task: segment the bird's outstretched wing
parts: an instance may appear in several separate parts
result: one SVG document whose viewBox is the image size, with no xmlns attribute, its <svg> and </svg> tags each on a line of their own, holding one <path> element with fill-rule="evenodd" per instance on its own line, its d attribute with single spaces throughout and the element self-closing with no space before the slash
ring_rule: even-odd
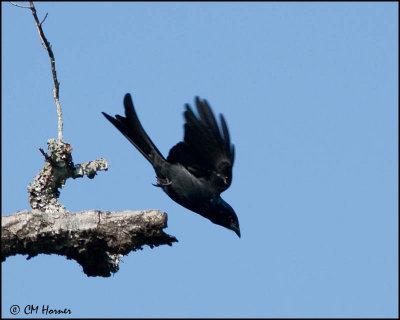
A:
<svg viewBox="0 0 400 320">
<path fill-rule="evenodd" d="M 180 163 L 185 166 L 188 170 L 198 178 L 208 180 L 219 194 L 230 186 L 232 179 L 232 168 L 234 160 L 234 147 L 230 142 L 230 138 L 228 128 L 223 115 L 220 115 L 220 125 L 218 124 L 214 115 L 207 101 L 196 97 L 195 101 L 198 113 L 197 117 L 187 103 L 184 115 L 186 121 L 184 127 L 184 141 L 180 142 L 171 149 L 167 159 L 170 163 Z"/>
</svg>

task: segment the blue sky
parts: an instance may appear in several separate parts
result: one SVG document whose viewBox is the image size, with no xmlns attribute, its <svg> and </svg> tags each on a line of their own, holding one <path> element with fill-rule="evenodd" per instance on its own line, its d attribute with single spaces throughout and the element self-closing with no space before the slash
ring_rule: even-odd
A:
<svg viewBox="0 0 400 320">
<path fill-rule="evenodd" d="M 55 309 L 70 308 L 74 317 L 396 317 L 398 310 L 398 14 L 398 4 L 394 2 L 278 3 L 199 3 L 125 3 L 57 3 L 36 3 L 40 18 L 49 13 L 43 27 L 55 53 L 64 121 L 64 140 L 72 145 L 74 161 L 78 163 L 104 157 L 111 167 L 94 178 L 68 181 L 59 199 L 72 212 L 90 209 L 111 210 L 159 209 L 168 213 L 168 232 L 180 240 L 171 247 L 147 248 L 123 258 L 119 272 L 109 278 L 87 278 L 78 264 L 63 257 L 40 255 L 28 261 L 22 256 L 11 257 L 2 263 L 2 316 L 11 317 L 9 310 L 12 305 L 48 305 Z M 154 188 L 155 173 L 149 164 L 102 115 L 101 111 L 114 114 L 123 112 L 122 99 L 126 92 L 132 92 L 137 112 L 147 132 L 164 155 L 183 137 L 184 103 L 192 103 L 195 95 L 208 99 L 215 112 L 225 114 L 236 151 L 232 186 L 221 195 L 235 210 L 239 218 L 243 238 L 179 206 L 158 188 Z M 57 136 L 57 121 L 48 56 L 41 45 L 30 11 L 2 3 L 2 215 L 29 208 L 27 186 L 44 163 L 38 147 L 46 148 L 46 140 Z"/>
</svg>

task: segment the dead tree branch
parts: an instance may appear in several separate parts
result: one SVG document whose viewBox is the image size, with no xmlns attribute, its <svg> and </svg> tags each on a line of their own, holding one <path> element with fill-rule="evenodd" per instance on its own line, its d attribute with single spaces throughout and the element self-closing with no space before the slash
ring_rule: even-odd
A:
<svg viewBox="0 0 400 320">
<path fill-rule="evenodd" d="M 68 213 L 65 207 L 58 202 L 59 189 L 63 187 L 68 178 L 78 178 L 86 175 L 90 178 L 94 177 L 99 170 L 107 170 L 107 163 L 103 158 L 83 164 L 74 165 L 71 154 L 72 150 L 70 145 L 55 139 L 48 139 L 49 154 L 42 150 L 46 163 L 28 187 L 30 203 L 33 211 L 22 211 L 2 218 L 1 256 L 3 262 L 9 256 L 20 254 L 28 254 L 28 259 L 39 254 L 58 254 L 77 261 L 83 268 L 85 274 L 89 276 L 100 276 L 107 277 L 118 271 L 118 266 L 122 256 L 126 255 L 131 251 L 135 251 L 145 245 L 152 247 L 164 244 L 170 245 L 178 240 L 162 231 L 167 227 L 167 214 L 157 210 L 113 212 L 93 210 L 76 213 Z"/>
<path fill-rule="evenodd" d="M 53 93 L 57 108 L 58 120 L 58 139 L 49 139 L 47 142 L 49 154 L 39 148 L 45 159 L 45 165 L 35 177 L 33 182 L 28 186 L 29 200 L 33 211 L 21 211 L 8 216 L 2 217 L 1 256 L 2 262 L 11 255 L 27 254 L 29 259 L 39 254 L 58 254 L 77 261 L 88 276 L 109 276 L 117 271 L 121 257 L 133 250 L 141 249 L 144 244 L 152 247 L 164 244 L 170 245 L 178 240 L 174 237 L 162 232 L 167 225 L 167 214 L 157 210 L 113 212 L 92 210 L 76 213 L 68 213 L 65 206 L 58 202 L 60 191 L 68 178 L 79 178 L 85 175 L 92 180 L 98 171 L 107 170 L 108 166 L 107 161 L 102 158 L 82 164 L 75 165 L 72 160 L 72 147 L 67 143 L 63 141 L 61 108 L 59 100 L 59 85 L 56 72 L 54 55 L 50 44 L 43 33 L 42 25 L 48 14 L 40 23 L 32 0 L 30 6 L 26 7 L 11 2 L 15 7 L 28 8 L 32 11 L 41 41 L 50 58 L 52 74 L 55 87 Z"/>
<path fill-rule="evenodd" d="M 73 214 L 56 212 L 57 213 L 44 213 L 38 210 L 32 211 L 23 211 L 7 216 L 2 216 L 1 239 L 1 260 L 4 261 L 7 257 L 19 254 L 27 254 L 29 259 L 39 254 L 58 254 L 77 261 L 83 268 L 84 273 L 88 276 L 98 276 L 107 277 L 118 271 L 120 259 L 131 251 L 142 249 L 143 245 L 148 245 L 152 248 L 164 244 L 170 245 L 178 240 L 162 231 L 167 225 L 167 215 L 159 210 L 113 212 L 92 210 Z"/>
</svg>

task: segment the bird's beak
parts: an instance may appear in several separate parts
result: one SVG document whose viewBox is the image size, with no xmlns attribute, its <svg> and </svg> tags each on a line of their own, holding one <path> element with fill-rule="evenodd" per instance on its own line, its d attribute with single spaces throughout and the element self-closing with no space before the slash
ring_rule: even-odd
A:
<svg viewBox="0 0 400 320">
<path fill-rule="evenodd" d="M 236 227 L 234 227 L 233 230 L 238 236 L 240 239 L 241 236 L 240 229 Z"/>
</svg>

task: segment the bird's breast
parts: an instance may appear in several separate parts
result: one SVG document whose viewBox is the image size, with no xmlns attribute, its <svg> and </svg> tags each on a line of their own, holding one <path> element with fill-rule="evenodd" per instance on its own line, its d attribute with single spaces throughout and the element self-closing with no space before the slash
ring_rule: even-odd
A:
<svg viewBox="0 0 400 320">
<path fill-rule="evenodd" d="M 162 186 L 163 191 L 176 202 L 190 210 L 197 212 L 212 195 L 212 194 L 206 184 L 192 174 L 184 167 L 178 164 L 173 164 L 168 171 L 168 176 L 165 175 L 169 183 Z"/>
</svg>

